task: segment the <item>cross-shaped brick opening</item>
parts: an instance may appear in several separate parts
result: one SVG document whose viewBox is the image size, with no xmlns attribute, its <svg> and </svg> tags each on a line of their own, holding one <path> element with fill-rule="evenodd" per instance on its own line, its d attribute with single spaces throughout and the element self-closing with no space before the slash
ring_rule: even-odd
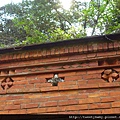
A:
<svg viewBox="0 0 120 120">
<path fill-rule="evenodd" d="M 10 88 L 11 87 L 12 87 L 14 81 L 11 79 L 13 78 L 7 77 L 1 82 L 1 88 L 2 86 L 3 90 L 6 90 Z"/>
<path fill-rule="evenodd" d="M 64 82 L 64 77 L 60 78 L 59 79 L 58 74 L 54 74 L 53 78 L 46 78 L 47 82 L 52 84 L 52 86 L 58 86 L 59 81 L 60 82 Z"/>
</svg>

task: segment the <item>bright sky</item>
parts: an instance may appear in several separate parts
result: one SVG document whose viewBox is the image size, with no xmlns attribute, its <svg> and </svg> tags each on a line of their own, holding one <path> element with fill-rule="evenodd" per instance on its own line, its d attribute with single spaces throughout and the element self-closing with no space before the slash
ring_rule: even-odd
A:
<svg viewBox="0 0 120 120">
<path fill-rule="evenodd" d="M 21 0 L 0 0 L 0 7 L 6 5 L 4 4 L 13 3 L 18 3 L 23 1 Z M 70 8 L 71 0 L 60 0 L 63 5 L 63 6 L 65 9 L 69 9 Z M 82 2 L 83 1 L 89 2 L 91 0 L 78 0 Z"/>
<path fill-rule="evenodd" d="M 12 2 L 13 3 L 18 3 L 23 1 L 21 0 L 0 0 L 0 7 L 3 6 Z"/>
</svg>

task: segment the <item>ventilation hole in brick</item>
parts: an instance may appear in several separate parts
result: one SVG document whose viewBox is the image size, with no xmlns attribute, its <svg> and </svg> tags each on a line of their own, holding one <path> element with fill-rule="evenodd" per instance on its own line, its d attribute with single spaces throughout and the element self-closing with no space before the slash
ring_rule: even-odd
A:
<svg viewBox="0 0 120 120">
<path fill-rule="evenodd" d="M 9 71 L 3 70 L 2 72 L 1 70 L 1 75 L 4 75 L 9 74 Z"/>
<path fill-rule="evenodd" d="M 104 65 L 104 60 L 99 60 L 98 62 L 98 66 L 100 66 Z"/>
<path fill-rule="evenodd" d="M 58 74 L 54 74 L 53 77 L 54 78 L 46 78 L 46 80 L 47 82 L 52 84 L 52 86 L 58 86 L 59 81 L 60 82 L 64 82 L 64 77 L 60 78 L 59 78 Z"/>
<path fill-rule="evenodd" d="M 9 74 L 15 74 L 15 70 L 9 70 Z"/>
<path fill-rule="evenodd" d="M 118 71 L 117 71 L 113 69 L 107 68 L 109 69 L 105 69 L 101 74 L 101 78 L 106 81 L 111 83 L 112 82 L 116 81 L 119 77 L 119 75 Z"/>
<path fill-rule="evenodd" d="M 6 90 L 13 86 L 13 82 L 14 82 L 12 78 L 10 77 L 6 77 L 1 83 L 1 88 L 2 86 L 3 90 Z"/>
<path fill-rule="evenodd" d="M 99 60 L 98 62 L 98 66 L 107 65 L 112 65 L 117 64 L 118 60 L 116 59 L 106 59 L 104 60 Z"/>
<path fill-rule="evenodd" d="M 112 65 L 117 63 L 117 60 L 115 59 L 108 59 L 107 58 L 106 63 L 108 63 L 108 65 Z"/>
</svg>

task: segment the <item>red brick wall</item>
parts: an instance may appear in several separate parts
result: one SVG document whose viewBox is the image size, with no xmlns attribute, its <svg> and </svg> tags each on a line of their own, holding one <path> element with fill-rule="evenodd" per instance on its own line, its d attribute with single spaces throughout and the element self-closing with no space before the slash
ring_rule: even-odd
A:
<svg viewBox="0 0 120 120">
<path fill-rule="evenodd" d="M 44 113 L 71 114 L 69 113 L 82 114 L 113 114 L 120 113 L 120 78 L 115 81 L 111 83 L 106 81 L 101 78 L 101 73 L 106 69 L 112 68 L 118 72 L 120 72 L 120 66 L 119 68 L 120 58 L 119 60 L 120 54 L 120 41 L 116 40 L 112 42 L 104 42 L 106 41 L 99 42 L 91 42 L 87 43 L 81 42 L 78 44 L 72 44 L 61 46 L 47 48 L 41 49 L 31 50 L 15 50 L 12 52 L 7 52 L 0 55 L 0 85 L 1 83 L 0 90 L 0 114 L 30 114 L 35 113 L 39 114 Z M 52 78 L 56 73 L 60 78 L 64 78 L 65 82 L 59 82 L 57 86 L 52 86 L 50 82 L 49 84 L 46 80 Z M 14 81 L 9 89 L 9 84 L 5 80 L 9 77 Z M 3 90 L 2 86 L 6 86 Z"/>
</svg>

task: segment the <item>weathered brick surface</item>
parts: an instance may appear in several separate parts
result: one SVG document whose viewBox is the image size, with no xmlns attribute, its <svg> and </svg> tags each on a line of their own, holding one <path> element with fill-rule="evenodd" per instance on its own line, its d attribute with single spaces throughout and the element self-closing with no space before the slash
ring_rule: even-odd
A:
<svg viewBox="0 0 120 120">
<path fill-rule="evenodd" d="M 112 42 L 108 42 L 103 40 L 102 42 L 96 40 L 95 42 L 79 42 L 79 44 L 69 44 L 57 47 L 55 46 L 47 48 L 42 48 L 26 50 L 22 50 L 10 52 L 5 52 L 7 53 L 0 54 L 0 84 L 4 81 L 6 77 L 10 77 L 13 81 L 13 85 L 9 89 L 5 90 L 0 86 L 0 114 L 38 114 L 43 113 L 72 114 L 70 113 L 77 114 L 119 114 L 120 108 L 120 77 L 115 81 L 111 83 L 106 81 L 101 78 L 101 74 L 105 69 L 110 68 L 115 69 L 119 74 L 120 70 L 119 66 L 120 60 L 119 61 L 120 53 L 119 39 Z M 47 80 L 53 78 L 54 74 L 58 74 L 59 77 L 66 81 L 58 83 L 58 86 L 52 86 L 51 83 L 48 83 Z"/>
</svg>

